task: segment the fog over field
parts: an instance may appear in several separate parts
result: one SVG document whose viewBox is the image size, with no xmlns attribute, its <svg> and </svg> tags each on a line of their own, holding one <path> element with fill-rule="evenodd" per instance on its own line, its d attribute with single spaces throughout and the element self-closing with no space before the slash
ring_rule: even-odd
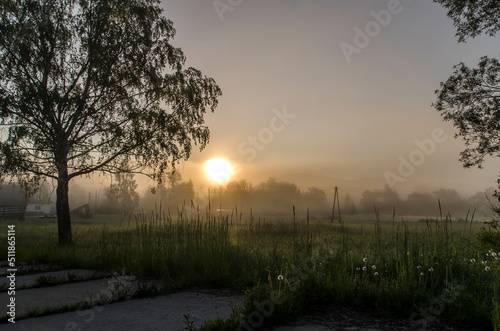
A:
<svg viewBox="0 0 500 331">
<path fill-rule="evenodd" d="M 216 80 L 223 92 L 218 109 L 205 117 L 211 133 L 210 144 L 201 152 L 194 148 L 191 158 L 176 167 L 184 180 L 192 180 L 196 193 L 206 198 L 208 189 L 218 187 L 204 172 L 203 166 L 210 158 L 221 157 L 227 159 L 233 166 L 231 181 L 246 180 L 256 186 L 270 178 L 293 183 L 304 193 L 312 186 L 325 191 L 329 201 L 333 200 L 333 188 L 338 187 L 342 197 L 347 193 L 358 201 L 365 190 L 382 190 L 387 184 L 405 199 L 414 192 L 432 193 L 440 189 L 455 190 L 465 199 L 496 185 L 500 162 L 493 158 L 486 159 L 483 169 L 463 168 L 458 156 L 465 146 L 451 122 L 445 122 L 431 104 L 436 101 L 435 90 L 451 75 L 453 66 L 461 62 L 475 67 L 482 55 L 499 56 L 498 37 L 481 36 L 458 44 L 452 23 L 441 6 L 431 1 L 271 1 L 201 1 L 171 0 L 162 3 L 166 16 L 172 20 L 177 31 L 173 44 L 182 48 L 187 55 L 187 65 L 203 68 L 203 72 Z M 94 175 L 92 181 L 75 181 L 84 191 L 95 194 L 111 183 L 111 178 Z M 141 193 L 154 185 L 136 176 Z"/>
<path fill-rule="evenodd" d="M 402 158 L 408 160 L 412 153 L 419 148 L 415 142 L 431 139 L 434 130 L 439 129 L 445 132 L 433 151 L 417 162 L 414 172 L 392 187 L 408 194 L 415 190 L 434 190 L 441 187 L 454 188 L 466 195 L 496 185 L 499 161 L 487 159 L 484 169 L 464 169 L 458 160 L 460 151 L 464 149 L 463 141 L 453 139 L 456 131 L 450 122 L 445 122 L 431 105 L 436 99 L 434 92 L 452 73 L 452 66 L 462 61 L 474 67 L 482 55 L 499 56 L 498 38 L 480 37 L 458 44 L 454 28 L 444 9 L 432 1 L 317 1 L 311 2 L 287 1 L 244 1 L 219 15 L 211 2 L 181 1 L 164 1 L 164 8 L 178 30 L 175 42 L 191 55 L 187 62 L 194 66 L 201 66 L 216 79 L 224 92 L 218 111 L 206 117 L 211 133 L 211 142 L 203 153 L 194 153 L 192 158 L 180 167 L 184 175 L 203 186 L 209 184 L 199 170 L 204 162 L 213 157 L 226 157 L 237 166 L 235 177 L 264 182 L 269 177 L 292 181 L 301 186 L 341 187 L 345 190 L 363 190 L 383 187 L 386 183 L 385 172 L 397 174 Z M 387 10 L 390 3 L 401 3 L 378 33 L 364 44 L 356 32 L 375 25 L 377 14 Z M 347 59 L 341 46 L 346 44 L 356 47 L 356 41 L 361 47 Z M 281 121 L 279 115 L 285 113 L 290 116 Z M 272 130 L 273 123 L 279 130 Z"/>
<path fill-rule="evenodd" d="M 0 254 L 4 275 L 2 299 L 7 308 L 0 316 L 0 324 L 15 323 L 21 329 L 94 329 L 285 330 L 353 330 L 500 330 L 500 0 L 97 0 L 1 0 L 0 5 L 0 221 Z"/>
</svg>

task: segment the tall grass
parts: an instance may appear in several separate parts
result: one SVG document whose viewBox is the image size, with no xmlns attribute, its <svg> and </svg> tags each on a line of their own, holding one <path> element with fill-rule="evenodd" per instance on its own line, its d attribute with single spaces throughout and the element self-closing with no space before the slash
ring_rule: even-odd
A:
<svg viewBox="0 0 500 331">
<path fill-rule="evenodd" d="M 461 325 L 490 329 L 492 319 L 498 321 L 498 295 L 492 295 L 492 286 L 496 284 L 499 268 L 496 252 L 484 250 L 477 244 L 475 233 L 480 226 L 469 221 L 455 222 L 450 217 L 414 222 L 395 219 L 384 221 L 379 218 L 369 221 L 347 221 L 333 224 L 326 220 L 298 219 L 294 210 L 289 219 L 255 219 L 252 215 L 246 221 L 236 209 L 230 215 L 203 213 L 193 208 L 187 211 L 181 210 L 175 218 L 160 210 L 149 215 L 141 215 L 117 222 L 88 225 L 81 223 L 74 225 L 74 245 L 67 247 L 57 246 L 56 224 L 17 224 L 17 256 L 19 260 L 55 263 L 63 266 L 109 270 L 162 278 L 167 286 L 174 288 L 197 286 L 227 287 L 246 291 L 248 300 L 242 315 L 243 321 L 256 310 L 255 302 L 263 302 L 277 296 L 283 298 L 274 308 L 273 313 L 262 321 L 262 326 L 272 324 L 304 312 L 312 307 L 330 304 L 349 305 L 373 309 L 382 314 L 402 316 L 422 324 L 441 318 Z M 6 255 L 5 242 L 0 242 L 1 253 Z"/>
</svg>

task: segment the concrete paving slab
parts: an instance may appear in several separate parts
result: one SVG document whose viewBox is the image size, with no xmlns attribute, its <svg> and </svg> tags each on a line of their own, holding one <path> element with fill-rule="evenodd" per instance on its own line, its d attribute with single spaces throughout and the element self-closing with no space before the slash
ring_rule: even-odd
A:
<svg viewBox="0 0 500 331">
<path fill-rule="evenodd" d="M 332 330 L 329 328 L 324 326 L 318 325 L 300 325 L 296 326 L 281 326 L 269 329 L 272 331 L 327 331 Z"/>
<path fill-rule="evenodd" d="M 204 321 L 230 317 L 231 311 L 229 301 L 241 306 L 244 296 L 218 296 L 211 294 L 196 292 L 180 292 L 153 298 L 137 299 L 94 307 L 90 309 L 21 320 L 12 323 L 0 324 L 0 330 L 32 330 L 43 331 L 74 330 L 89 331 L 93 330 L 112 331 L 118 330 L 137 331 L 146 330 L 177 331 L 184 330 L 184 314 L 190 314 L 190 320 L 195 322 L 195 326 L 201 326 Z"/>
<path fill-rule="evenodd" d="M 12 269 L 17 269 L 16 274 L 27 274 L 52 271 L 60 270 L 64 269 L 62 268 L 57 266 L 44 264 L 23 264 L 25 263 L 17 265 Z M 12 268 L 6 265 L 2 265 L 4 266 L 0 266 L 0 277 L 8 275 L 9 273 L 8 269 Z"/>
<path fill-rule="evenodd" d="M 72 305 L 93 300 L 99 300 L 110 301 L 116 295 L 135 292 L 140 284 L 144 284 L 153 285 L 160 289 L 162 288 L 162 282 L 157 280 L 147 281 L 148 282 L 131 280 L 119 276 L 120 281 L 111 281 L 118 279 L 111 277 L 100 279 L 70 283 L 52 286 L 34 288 L 20 289 L 16 286 L 15 294 L 16 312 L 18 316 L 22 315 L 36 308 L 43 310 L 49 308 L 56 308 L 68 305 Z M 0 305 L 8 304 L 11 296 L 7 291 L 0 293 Z M 0 315 L 5 315 L 1 310 Z"/>
<path fill-rule="evenodd" d="M 54 277 L 61 280 L 68 281 L 72 281 L 76 279 L 81 280 L 81 279 L 96 278 L 99 276 L 104 277 L 105 275 L 101 273 L 95 271 L 83 269 L 71 269 L 69 270 L 63 270 L 46 272 L 42 272 L 33 274 L 25 275 L 19 275 L 16 271 L 15 283 L 16 281 L 16 288 L 27 287 L 33 286 L 36 281 L 39 277 Z M 7 277 L 7 276 L 0 277 L 0 285 L 8 285 L 10 281 Z"/>
<path fill-rule="evenodd" d="M 76 304 L 88 300 L 91 296 L 97 298 L 101 292 L 107 289 L 107 285 L 106 281 L 102 279 L 95 280 L 38 288 L 34 288 L 15 290 L 16 315 L 22 315 L 36 308 L 42 309 L 60 307 L 66 305 Z M 0 303 L 3 308 L 9 303 L 10 297 L 6 291 L 0 294 Z M 0 311 L 1 316 L 6 314 Z"/>
</svg>

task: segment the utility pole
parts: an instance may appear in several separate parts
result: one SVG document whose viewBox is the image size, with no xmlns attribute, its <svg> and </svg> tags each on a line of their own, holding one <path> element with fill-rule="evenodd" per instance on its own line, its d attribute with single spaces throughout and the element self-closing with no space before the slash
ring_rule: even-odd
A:
<svg viewBox="0 0 500 331">
<path fill-rule="evenodd" d="M 331 223 L 333 223 L 335 215 L 335 209 L 337 205 L 339 223 L 341 223 L 341 219 L 340 206 L 339 200 L 338 187 L 335 187 L 334 196 L 333 207 L 331 219 Z"/>
</svg>

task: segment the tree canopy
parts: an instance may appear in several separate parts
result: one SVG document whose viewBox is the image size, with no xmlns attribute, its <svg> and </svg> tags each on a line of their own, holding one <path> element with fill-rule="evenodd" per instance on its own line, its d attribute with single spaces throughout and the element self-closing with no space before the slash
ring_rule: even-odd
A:
<svg viewBox="0 0 500 331">
<path fill-rule="evenodd" d="M 473 38 L 482 34 L 493 36 L 500 30 L 500 2 L 497 0 L 434 0 L 434 2 L 438 3 L 448 10 L 448 15 L 453 21 L 454 26 L 457 30 L 456 35 L 458 38 L 459 42 L 465 42 L 468 37 Z"/>
<path fill-rule="evenodd" d="M 109 212 L 120 213 L 124 215 L 128 214 L 134 211 L 137 206 L 138 206 L 140 198 L 136 190 L 138 186 L 134 178 L 134 174 L 123 173 L 119 173 L 115 175 L 116 182 L 111 184 L 108 188 L 105 189 L 104 193 L 106 197 L 104 209 Z"/>
<path fill-rule="evenodd" d="M 485 156 L 500 156 L 500 60 L 486 57 L 481 58 L 477 68 L 470 68 L 463 63 L 454 66 L 454 73 L 447 81 L 441 84 L 441 89 L 436 91 L 438 98 L 434 106 L 441 113 L 444 120 L 451 121 L 458 130 L 457 137 L 461 136 L 464 140 L 467 147 L 461 154 L 460 159 L 465 167 L 477 166 L 481 167 Z"/>
<path fill-rule="evenodd" d="M 441 114 L 445 121 L 452 121 L 454 126 L 459 130 L 455 137 L 462 137 L 467 147 L 461 154 L 461 161 L 465 167 L 477 166 L 481 168 L 485 156 L 500 156 L 500 60 L 483 56 L 480 61 L 477 68 L 470 68 L 463 63 L 454 66 L 454 73 L 446 82 L 442 82 L 439 89 L 435 91 L 438 100 L 433 105 Z M 495 37 L 500 30 L 500 2 L 496 0 L 433 0 L 448 10 L 448 16 L 453 20 L 459 42 L 465 42 L 468 37 L 473 38 L 482 34 Z M 500 194 L 495 194 L 500 200 Z M 500 187 L 500 180 L 497 181 Z"/>
<path fill-rule="evenodd" d="M 57 209 L 60 243 L 72 242 L 68 200 L 68 180 L 97 171 L 113 172 L 145 172 L 157 179 L 178 160 L 189 158 L 193 144 L 202 148 L 209 142 L 209 130 L 204 123 L 204 115 L 207 110 L 215 111 L 221 91 L 213 79 L 205 76 L 197 69 L 184 67 L 186 58 L 181 50 L 169 44 L 175 33 L 172 22 L 163 16 L 158 0 L 135 0 L 131 1 L 111 0 L 94 1 L 86 0 L 5 0 L 0 3 L 0 168 L 2 176 L 17 177 L 22 183 L 37 182 L 41 176 L 57 179 Z"/>
</svg>

